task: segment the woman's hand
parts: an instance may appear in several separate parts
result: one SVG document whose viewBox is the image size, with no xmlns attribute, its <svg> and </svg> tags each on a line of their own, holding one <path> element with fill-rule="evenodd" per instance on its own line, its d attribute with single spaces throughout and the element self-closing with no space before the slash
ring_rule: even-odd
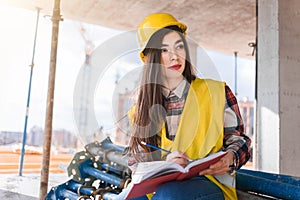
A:
<svg viewBox="0 0 300 200">
<path fill-rule="evenodd" d="M 166 160 L 167 161 L 173 162 L 178 164 L 182 166 L 183 167 L 185 167 L 188 163 L 189 159 L 185 153 L 177 150 L 167 155 Z"/>
<path fill-rule="evenodd" d="M 229 166 L 233 164 L 234 164 L 234 153 L 230 151 L 228 151 L 228 153 L 216 163 L 210 166 L 209 168 L 199 172 L 199 175 L 222 175 L 230 171 L 231 170 Z"/>
</svg>

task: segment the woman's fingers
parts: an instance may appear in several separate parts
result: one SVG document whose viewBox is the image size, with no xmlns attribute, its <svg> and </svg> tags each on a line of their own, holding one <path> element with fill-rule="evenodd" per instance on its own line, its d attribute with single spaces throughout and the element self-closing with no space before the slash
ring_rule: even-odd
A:
<svg viewBox="0 0 300 200">
<path fill-rule="evenodd" d="M 187 158 L 187 156 L 182 152 L 177 150 L 175 151 L 174 151 L 167 155 L 167 156 L 166 160 L 169 161 L 167 160 L 172 160 L 174 158 L 182 157 L 183 158 Z"/>
<path fill-rule="evenodd" d="M 229 170 L 229 165 L 228 165 L 223 161 L 221 160 L 216 163 L 212 165 L 210 165 L 210 167 L 200 172 L 199 175 L 219 175 L 227 173 Z"/>
<path fill-rule="evenodd" d="M 184 167 L 187 165 L 189 159 L 188 158 L 185 153 L 184 153 L 180 151 L 175 151 L 171 153 L 167 155 L 167 156 L 166 160 L 172 162 L 174 162 Z"/>
<path fill-rule="evenodd" d="M 184 167 L 188 164 L 188 160 L 182 157 L 174 157 L 171 161 L 176 163 Z"/>
<path fill-rule="evenodd" d="M 221 160 L 216 163 L 212 165 L 207 169 L 203 170 L 204 171 L 199 172 L 199 175 L 221 175 L 226 173 L 231 170 L 230 169 L 229 167 L 232 163 L 233 165 L 233 156 L 234 156 L 232 152 L 228 152 Z"/>
</svg>

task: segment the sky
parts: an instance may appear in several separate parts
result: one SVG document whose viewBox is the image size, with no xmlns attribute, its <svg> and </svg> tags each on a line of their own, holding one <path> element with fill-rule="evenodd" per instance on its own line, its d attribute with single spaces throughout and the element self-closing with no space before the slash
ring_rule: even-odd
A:
<svg viewBox="0 0 300 200">
<path fill-rule="evenodd" d="M 93 107 L 98 127 L 103 126 L 105 131 L 111 131 L 114 127 L 113 107 L 112 103 L 116 79 L 120 80 L 142 66 L 141 62 L 138 57 L 138 52 L 133 45 L 130 49 L 124 49 L 122 55 L 122 48 L 117 43 L 120 38 L 130 40 L 133 36 L 121 31 L 95 25 L 64 19 L 60 24 L 57 58 L 53 118 L 53 129 L 64 129 L 74 133 L 78 131 L 74 117 L 74 94 L 77 90 L 76 85 L 80 71 L 85 61 L 85 38 L 91 41 L 95 48 L 92 55 L 99 55 L 109 58 L 113 55 L 118 56 L 109 61 L 95 83 L 95 89 L 92 94 L 94 101 Z M 1 63 L 0 68 L 0 90 L 1 94 L 0 103 L 0 131 L 15 131 L 22 132 L 24 128 L 27 98 L 29 85 L 30 70 L 33 54 L 33 44 L 37 13 L 32 11 L 0 5 L 0 23 L 1 27 L 0 46 Z M 34 126 L 44 127 L 45 123 L 46 109 L 51 43 L 52 23 L 49 17 L 40 14 L 34 58 L 34 63 L 29 114 L 27 132 Z M 198 52 L 199 60 L 197 64 L 203 76 L 223 80 L 234 90 L 234 71 L 235 61 L 233 55 L 227 55 L 212 51 L 201 49 Z M 249 101 L 254 101 L 254 93 L 255 61 L 238 58 L 237 99 L 242 100 L 248 97 Z M 96 59 L 92 61 L 104 64 L 104 59 Z M 80 31 L 81 27 L 85 29 L 84 38 Z M 207 59 L 207 63 L 202 62 Z"/>
</svg>

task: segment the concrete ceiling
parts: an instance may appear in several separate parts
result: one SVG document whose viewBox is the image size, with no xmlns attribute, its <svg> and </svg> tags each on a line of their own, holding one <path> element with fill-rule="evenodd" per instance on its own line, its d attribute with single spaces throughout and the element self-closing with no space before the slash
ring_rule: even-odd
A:
<svg viewBox="0 0 300 200">
<path fill-rule="evenodd" d="M 256 0 L 175 0 L 171 1 L 163 0 L 119 0 L 115 1 L 107 0 L 61 0 L 61 11 L 62 17 L 70 19 L 109 27 L 122 30 L 134 30 L 144 17 L 149 14 L 156 12 L 167 12 L 172 14 L 179 20 L 188 25 L 188 35 L 202 47 L 206 49 L 214 50 L 233 55 L 233 51 L 237 51 L 239 56 L 253 59 L 252 53 L 253 49 L 248 44 L 255 41 L 256 33 Z M 36 7 L 40 7 L 43 14 L 52 14 L 52 10 L 54 5 L 54 0 L 0 0 L 1 3 L 33 10 L 36 10 Z"/>
</svg>

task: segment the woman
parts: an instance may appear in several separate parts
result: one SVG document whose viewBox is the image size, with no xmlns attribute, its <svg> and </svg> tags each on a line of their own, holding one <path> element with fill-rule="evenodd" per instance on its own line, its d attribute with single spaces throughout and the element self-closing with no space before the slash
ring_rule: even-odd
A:
<svg viewBox="0 0 300 200">
<path fill-rule="evenodd" d="M 225 83 L 212 80 L 200 79 L 196 77 L 190 59 L 187 43 L 185 37 L 187 26 L 177 21 L 172 15 L 165 13 L 156 13 L 146 17 L 140 25 L 138 31 L 138 39 L 142 49 L 140 56 L 144 63 L 142 78 L 136 105 L 130 112 L 131 119 L 133 126 L 133 133 L 130 143 L 132 157 L 128 164 L 133 170 L 138 162 L 165 159 L 185 166 L 189 159 L 198 159 L 219 151 L 225 151 L 229 152 L 220 161 L 203 171 L 199 172 L 200 175 L 189 180 L 164 183 L 154 194 L 146 196 L 153 199 L 237 199 L 234 187 L 234 177 L 232 173 L 246 163 L 250 156 L 250 139 L 243 132 L 243 124 L 234 95 Z M 163 148 L 173 152 L 167 155 L 150 147 L 143 145 L 142 142 Z"/>
</svg>

